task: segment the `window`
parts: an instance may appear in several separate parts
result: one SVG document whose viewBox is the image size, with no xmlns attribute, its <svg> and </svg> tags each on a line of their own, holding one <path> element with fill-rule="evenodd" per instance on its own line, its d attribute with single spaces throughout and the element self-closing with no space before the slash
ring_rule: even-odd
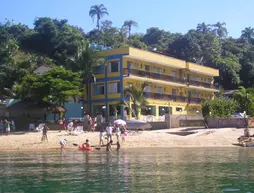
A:
<svg viewBox="0 0 254 193">
<path fill-rule="evenodd" d="M 97 95 L 104 95 L 104 84 L 96 84 L 94 86 L 94 91 L 93 89 L 94 92 L 95 97 Z"/>
<path fill-rule="evenodd" d="M 113 83 L 108 83 L 108 92 L 109 94 L 120 93 L 120 83 L 119 82 L 115 82 Z"/>
<path fill-rule="evenodd" d="M 211 83 L 212 82 L 211 78 L 207 78 L 207 83 Z"/>
<path fill-rule="evenodd" d="M 157 72 L 158 74 L 162 74 L 161 68 L 157 68 Z"/>
<path fill-rule="evenodd" d="M 169 113 L 169 107 L 159 106 L 159 116 L 162 116 L 166 114 L 167 113 Z"/>
<path fill-rule="evenodd" d="M 111 72 L 119 72 L 119 63 L 121 62 L 117 61 L 112 61 L 108 63 L 108 70 L 109 74 Z"/>
<path fill-rule="evenodd" d="M 156 116 L 156 106 L 149 106 L 145 109 L 142 109 L 141 112 L 142 115 L 152 115 Z"/>
<path fill-rule="evenodd" d="M 95 74 L 103 74 L 104 72 L 104 65 L 98 65 L 100 66 L 96 66 L 95 70 Z"/>
<path fill-rule="evenodd" d="M 127 68 L 130 69 L 131 69 L 132 65 L 132 62 L 128 61 L 127 62 Z"/>
<path fill-rule="evenodd" d="M 198 98 L 200 98 L 200 94 L 202 93 L 198 92 L 196 94 L 197 99 Z"/>
<path fill-rule="evenodd" d="M 176 89 L 172 89 L 172 95 L 177 95 L 177 90 Z"/>
<path fill-rule="evenodd" d="M 200 77 L 198 76 L 196 76 L 196 81 L 200 81 Z"/>
<path fill-rule="evenodd" d="M 182 112 L 182 108 L 178 107 L 176 107 L 176 111 L 178 112 Z"/>
<path fill-rule="evenodd" d="M 166 88 L 164 86 L 164 92 L 167 92 Z"/>
<path fill-rule="evenodd" d="M 157 87 L 157 93 L 162 94 L 162 87 Z"/>
<path fill-rule="evenodd" d="M 116 114 L 115 107 L 117 111 L 117 116 L 121 116 L 121 110 L 120 106 L 114 105 L 109 105 L 109 116 L 115 116 L 115 112 Z"/>
<path fill-rule="evenodd" d="M 142 62 L 140 65 L 141 70 L 143 67 Z"/>
<path fill-rule="evenodd" d="M 150 71 L 150 69 L 149 65 L 145 65 L 145 71 L 148 72 Z"/>
<path fill-rule="evenodd" d="M 151 87 L 150 86 L 146 86 L 144 90 L 144 92 L 151 92 Z"/>
<path fill-rule="evenodd" d="M 128 82 L 126 87 L 130 88 L 134 85 L 132 83 Z"/>
<path fill-rule="evenodd" d="M 172 71 L 172 77 L 176 77 L 176 71 Z"/>
</svg>

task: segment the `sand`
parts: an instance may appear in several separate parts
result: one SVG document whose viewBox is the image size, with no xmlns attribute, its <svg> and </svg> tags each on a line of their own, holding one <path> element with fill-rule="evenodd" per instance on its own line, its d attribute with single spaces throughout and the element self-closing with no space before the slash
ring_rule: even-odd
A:
<svg viewBox="0 0 254 193">
<path fill-rule="evenodd" d="M 234 146 L 237 142 L 237 138 L 243 134 L 243 129 L 229 128 L 218 129 L 188 128 L 180 128 L 178 129 L 171 129 L 150 131 L 130 132 L 126 138 L 126 142 L 122 144 L 122 148 L 138 148 L 161 147 L 230 147 Z M 41 142 L 41 132 L 38 133 L 34 132 L 19 132 L 12 134 L 8 136 L 2 135 L 0 137 L 0 151 L 17 150 L 33 150 L 38 151 L 54 149 L 60 149 L 59 141 L 62 139 L 67 139 L 67 149 L 77 149 L 77 147 L 73 146 L 72 143 L 82 144 L 88 138 L 92 144 L 97 146 L 99 142 L 99 132 L 89 132 L 83 133 L 78 136 L 69 136 L 64 132 L 52 131 L 48 131 L 48 142 Z M 190 135 L 184 136 L 169 134 L 169 132 L 184 132 L 182 131 L 197 132 Z M 116 141 L 116 137 L 114 136 L 112 141 Z"/>
</svg>

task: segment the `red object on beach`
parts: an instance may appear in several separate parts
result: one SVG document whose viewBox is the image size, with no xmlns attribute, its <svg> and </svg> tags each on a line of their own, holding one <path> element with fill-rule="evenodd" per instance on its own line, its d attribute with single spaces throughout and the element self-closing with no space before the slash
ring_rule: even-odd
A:
<svg viewBox="0 0 254 193">
<path fill-rule="evenodd" d="M 92 151 L 95 150 L 91 147 L 83 147 L 81 144 L 78 149 L 81 151 Z"/>
</svg>

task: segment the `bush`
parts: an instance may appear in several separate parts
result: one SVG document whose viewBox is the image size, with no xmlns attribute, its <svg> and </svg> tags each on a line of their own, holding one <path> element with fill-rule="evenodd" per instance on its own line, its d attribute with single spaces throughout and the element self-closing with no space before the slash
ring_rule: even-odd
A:
<svg viewBox="0 0 254 193">
<path fill-rule="evenodd" d="M 218 97 L 220 98 L 216 98 L 213 100 L 207 100 L 203 102 L 202 103 L 202 112 L 204 117 L 223 118 L 230 118 L 236 111 L 237 107 L 237 103 L 235 100 L 223 98 L 224 97 Z"/>
</svg>

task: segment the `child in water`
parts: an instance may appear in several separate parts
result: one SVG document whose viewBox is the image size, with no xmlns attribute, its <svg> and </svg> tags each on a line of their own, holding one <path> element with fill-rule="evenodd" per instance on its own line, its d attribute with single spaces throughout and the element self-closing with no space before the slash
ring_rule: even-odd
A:
<svg viewBox="0 0 254 193">
<path fill-rule="evenodd" d="M 81 145 L 85 148 L 90 148 L 91 146 L 88 139 L 86 139 L 86 142 Z"/>
<path fill-rule="evenodd" d="M 104 145 L 104 130 L 102 129 L 101 128 L 100 133 L 99 139 L 100 137 L 99 145 L 101 145 L 99 146 Z"/>
<path fill-rule="evenodd" d="M 67 146 L 67 140 L 65 139 L 61 140 L 60 141 L 61 149 L 63 149 L 66 144 Z"/>
<path fill-rule="evenodd" d="M 107 143 L 106 150 L 107 151 L 112 151 L 111 144 L 112 146 L 113 142 L 111 139 L 109 143 Z"/>
</svg>

